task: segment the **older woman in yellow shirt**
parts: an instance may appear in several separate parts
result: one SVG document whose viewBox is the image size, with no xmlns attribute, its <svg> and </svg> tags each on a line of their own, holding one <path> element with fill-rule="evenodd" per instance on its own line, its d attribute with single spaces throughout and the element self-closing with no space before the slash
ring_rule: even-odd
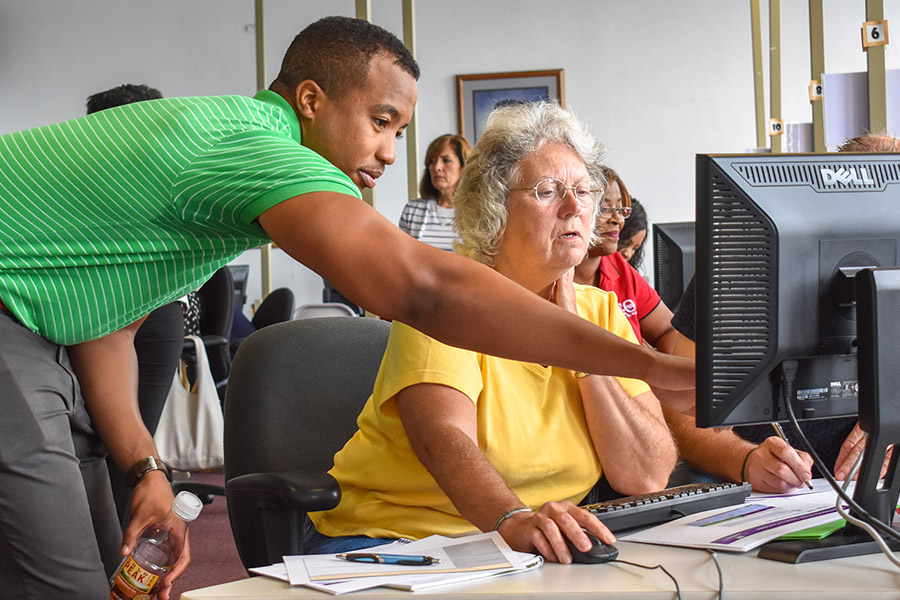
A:
<svg viewBox="0 0 900 600">
<path fill-rule="evenodd" d="M 642 381 L 575 373 L 565 369 L 508 360 L 447 346 L 395 321 L 373 394 L 358 419 L 359 431 L 336 456 L 332 474 L 341 483 L 342 501 L 335 510 L 310 515 L 316 530 L 307 530 L 311 551 L 331 552 L 369 545 L 381 539 L 418 538 L 433 534 L 454 535 L 477 529 L 488 531 L 496 528 L 514 550 L 539 552 L 550 561 L 571 562 L 565 538 L 584 551 L 590 546 L 582 526 L 610 544 L 615 538 L 595 517 L 577 505 L 603 474 L 615 491 L 629 495 L 663 489 L 676 459 L 676 450 L 655 396 Z M 603 182 L 599 167 L 603 148 L 572 113 L 550 103 L 504 107 L 495 111 L 465 166 L 455 200 L 461 242 L 457 251 L 489 266 L 538 295 L 636 343 L 636 339 L 613 294 L 592 287 L 573 284 L 573 268 L 581 262 L 590 243 Z"/>
</svg>

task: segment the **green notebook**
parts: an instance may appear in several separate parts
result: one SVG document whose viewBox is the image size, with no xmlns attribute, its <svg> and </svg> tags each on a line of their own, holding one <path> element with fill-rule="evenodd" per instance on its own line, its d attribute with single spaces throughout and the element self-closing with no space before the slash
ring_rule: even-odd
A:
<svg viewBox="0 0 900 600">
<path fill-rule="evenodd" d="M 805 529 L 787 534 L 776 539 L 780 540 L 816 539 L 822 539 L 843 528 L 846 523 L 845 519 L 839 519 L 834 521 Z"/>
</svg>

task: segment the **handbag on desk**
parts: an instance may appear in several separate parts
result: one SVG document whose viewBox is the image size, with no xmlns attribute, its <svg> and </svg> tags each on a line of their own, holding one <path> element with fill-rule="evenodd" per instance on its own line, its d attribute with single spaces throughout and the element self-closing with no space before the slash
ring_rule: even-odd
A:
<svg viewBox="0 0 900 600">
<path fill-rule="evenodd" d="M 193 341 L 197 363 L 196 379 L 192 387 L 188 381 L 186 365 L 182 359 L 162 411 L 154 439 L 160 458 L 173 469 L 186 471 L 211 469 L 224 465 L 224 420 L 219 398 L 209 365 L 203 341 L 197 336 L 185 336 Z"/>
</svg>

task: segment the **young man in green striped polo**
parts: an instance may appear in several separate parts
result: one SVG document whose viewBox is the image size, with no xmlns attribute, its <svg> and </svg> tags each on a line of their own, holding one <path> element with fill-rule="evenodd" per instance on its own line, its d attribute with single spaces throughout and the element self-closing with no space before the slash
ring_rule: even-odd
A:
<svg viewBox="0 0 900 600">
<path fill-rule="evenodd" d="M 0 136 L 0 427 L 0 587 L 7 598 L 102 597 L 106 576 L 146 524 L 162 520 L 174 528 L 169 483 L 154 461 L 155 447 L 137 412 L 134 332 L 148 312 L 196 288 L 221 266 L 244 251 L 272 240 L 297 260 L 318 272 L 355 302 L 380 315 L 405 322 L 442 341 L 490 354 L 579 370 L 641 378 L 657 386 L 681 389 L 694 385 L 692 364 L 632 345 L 540 299 L 487 268 L 412 240 L 361 200 L 360 188 L 373 187 L 386 166 L 394 162 L 396 140 L 408 125 L 416 102 L 418 67 L 399 39 L 364 21 L 335 17 L 318 21 L 299 34 L 290 47 L 276 82 L 255 97 L 175 98 L 131 104 L 51 126 Z M 122 541 L 111 504 L 103 459 L 103 442 L 120 469 L 133 475 L 132 519 Z M 170 586 L 190 562 L 187 551 L 164 581 Z"/>
</svg>

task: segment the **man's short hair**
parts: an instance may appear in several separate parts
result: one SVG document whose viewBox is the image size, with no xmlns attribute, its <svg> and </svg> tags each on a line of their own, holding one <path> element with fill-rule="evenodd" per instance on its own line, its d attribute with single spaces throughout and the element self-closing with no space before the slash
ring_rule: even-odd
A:
<svg viewBox="0 0 900 600">
<path fill-rule="evenodd" d="M 162 94 L 159 90 L 144 85 L 124 84 L 117 87 L 101 92 L 89 96 L 86 103 L 87 109 L 87 114 L 91 114 L 106 109 L 135 102 L 163 98 Z"/>
<path fill-rule="evenodd" d="M 370 62 L 377 54 L 385 53 L 394 57 L 395 63 L 417 80 L 420 74 L 418 65 L 406 46 L 395 36 L 382 28 L 363 20 L 345 17 L 334 16 L 321 19 L 308 26 L 296 36 L 285 54 L 276 82 L 288 89 L 293 90 L 303 81 L 312 80 L 331 97 L 338 98 L 344 95 L 355 86 L 362 86 L 366 81 Z"/>
</svg>

